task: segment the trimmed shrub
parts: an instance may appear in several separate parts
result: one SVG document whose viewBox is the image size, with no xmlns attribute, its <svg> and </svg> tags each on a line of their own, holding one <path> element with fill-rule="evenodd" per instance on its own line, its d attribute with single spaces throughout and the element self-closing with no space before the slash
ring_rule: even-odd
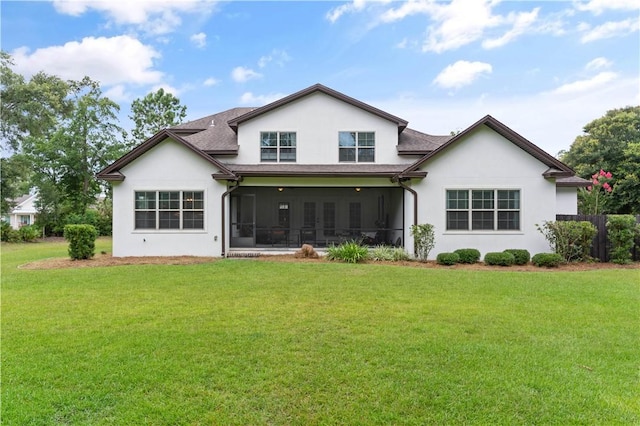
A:
<svg viewBox="0 0 640 426">
<path fill-rule="evenodd" d="M 349 241 L 336 246 L 335 244 L 327 248 L 327 258 L 330 260 L 337 260 L 349 263 L 356 263 L 367 260 L 368 256 L 368 248 L 360 245 L 357 241 Z"/>
<path fill-rule="evenodd" d="M 585 261 L 589 259 L 589 255 L 594 238 L 597 234 L 597 228 L 591 222 L 585 221 L 545 221 L 542 227 L 536 225 L 538 229 L 546 238 L 554 252 L 561 255 L 565 262 L 578 261 Z"/>
<path fill-rule="evenodd" d="M 546 267 L 550 268 L 559 266 L 564 260 L 562 256 L 556 253 L 539 253 L 534 255 L 531 261 L 535 266 L 542 267 Z"/>
<path fill-rule="evenodd" d="M 606 225 L 608 237 L 611 246 L 610 257 L 611 261 L 615 263 L 622 264 L 630 263 L 632 259 L 631 250 L 634 245 L 636 221 L 634 215 L 608 215 Z"/>
<path fill-rule="evenodd" d="M 411 225 L 410 232 L 414 239 L 414 247 L 416 256 L 422 261 L 427 261 L 430 251 L 435 247 L 435 237 L 434 226 L 430 224 L 421 224 L 419 225 Z"/>
<path fill-rule="evenodd" d="M 470 248 L 459 249 L 453 252 L 458 254 L 460 259 L 459 262 L 466 264 L 472 264 L 477 263 L 480 259 L 481 255 L 479 250 Z"/>
<path fill-rule="evenodd" d="M 66 225 L 64 228 L 64 237 L 69 243 L 68 251 L 71 258 L 75 260 L 84 259 L 88 259 L 94 256 L 95 252 L 95 241 L 98 235 L 96 228 L 94 226 L 81 224 L 82 225 Z"/>
<path fill-rule="evenodd" d="M 489 252 L 485 254 L 484 259 L 485 264 L 495 266 L 510 266 L 514 264 L 515 260 L 514 255 L 508 252 Z"/>
<path fill-rule="evenodd" d="M 449 266 L 454 265 L 460 261 L 460 257 L 457 253 L 453 252 L 442 252 L 444 253 L 439 253 L 436 258 L 436 262 L 441 265 L 445 265 Z"/>
<path fill-rule="evenodd" d="M 503 251 L 506 252 L 511 253 L 514 257 L 515 259 L 514 264 L 517 265 L 526 265 L 530 260 L 531 256 L 529 251 L 525 249 L 507 249 Z"/>
</svg>

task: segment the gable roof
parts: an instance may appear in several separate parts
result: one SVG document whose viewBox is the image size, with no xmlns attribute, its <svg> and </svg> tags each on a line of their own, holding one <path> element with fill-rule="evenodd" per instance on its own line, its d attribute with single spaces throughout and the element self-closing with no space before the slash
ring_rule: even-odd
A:
<svg viewBox="0 0 640 426">
<path fill-rule="evenodd" d="M 101 179 L 109 181 L 123 181 L 125 177 L 120 170 L 121 169 L 141 156 L 166 139 L 171 139 L 181 144 L 199 156 L 220 169 L 220 175 L 229 176 L 230 179 L 234 178 L 233 173 L 219 161 L 199 149 L 172 130 L 165 129 L 160 131 L 150 138 L 99 172 L 96 176 Z"/>
<path fill-rule="evenodd" d="M 462 139 L 473 131 L 484 125 L 491 129 L 549 167 L 548 171 L 544 173 L 545 177 L 573 176 L 575 173 L 570 167 L 560 161 L 496 119 L 489 115 L 487 115 L 476 122 L 441 145 L 433 151 L 427 154 L 401 172 L 396 178 L 405 178 L 409 172 L 414 172 L 430 159 L 437 156 Z"/>
<path fill-rule="evenodd" d="M 397 124 L 399 133 L 407 127 L 407 121 L 339 92 L 329 88 L 320 84 L 316 84 L 309 87 L 254 110 L 229 121 L 229 125 L 236 133 L 238 126 L 242 123 L 283 106 L 314 93 L 322 93 L 329 96 L 352 105 L 363 110 Z"/>
</svg>

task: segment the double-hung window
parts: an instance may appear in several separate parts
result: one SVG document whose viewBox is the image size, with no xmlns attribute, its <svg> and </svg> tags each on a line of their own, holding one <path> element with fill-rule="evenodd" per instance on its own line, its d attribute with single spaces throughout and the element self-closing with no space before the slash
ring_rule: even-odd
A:
<svg viewBox="0 0 640 426">
<path fill-rule="evenodd" d="M 192 229 L 204 229 L 204 198 L 203 191 L 135 191 L 135 229 L 183 230 Z"/>
<path fill-rule="evenodd" d="M 260 138 L 261 156 L 261 162 L 296 162 L 296 132 L 261 132 Z"/>
<path fill-rule="evenodd" d="M 474 189 L 446 190 L 446 230 L 520 230 L 520 190 Z"/>
<path fill-rule="evenodd" d="M 339 162 L 375 162 L 375 132 L 357 132 L 341 131 L 339 134 Z"/>
</svg>

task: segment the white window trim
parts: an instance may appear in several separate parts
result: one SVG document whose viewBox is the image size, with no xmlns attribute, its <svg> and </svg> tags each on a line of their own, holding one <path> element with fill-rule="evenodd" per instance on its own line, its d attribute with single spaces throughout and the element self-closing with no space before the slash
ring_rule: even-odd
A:
<svg viewBox="0 0 640 426">
<path fill-rule="evenodd" d="M 508 187 L 503 187 L 495 185 L 486 186 L 470 185 L 464 185 L 462 186 L 453 186 L 445 187 L 443 191 L 444 207 L 443 230 L 442 235 L 524 235 L 525 233 L 523 224 L 525 215 L 524 210 L 524 189 L 510 186 Z M 500 190 L 518 190 L 520 193 L 520 209 L 516 211 L 520 211 L 520 229 L 516 230 L 497 229 L 497 214 L 493 216 L 496 229 L 490 230 L 475 230 L 471 229 L 472 223 L 472 214 L 469 215 L 469 229 L 463 230 L 451 230 L 447 229 L 447 197 L 447 190 L 465 190 L 469 191 L 478 190 L 493 190 L 494 192 Z M 495 205 L 494 212 L 498 213 L 497 204 L 497 198 L 494 199 Z M 469 205 L 471 208 L 472 199 L 469 197 Z M 471 212 L 474 210 L 470 208 L 467 211 Z"/>
<path fill-rule="evenodd" d="M 207 233 L 207 191 L 203 189 L 166 189 L 133 189 L 132 192 L 132 229 L 131 234 L 203 234 Z M 181 212 L 180 228 L 166 229 L 159 229 L 159 198 L 156 198 L 156 228 L 136 228 L 136 220 L 135 213 L 139 210 L 135 208 L 135 194 L 138 192 L 155 192 L 157 197 L 159 192 L 180 192 L 180 214 Z M 182 205 L 182 197 L 184 192 L 203 192 L 203 229 L 183 229 L 183 220 L 182 211 L 194 211 L 192 210 L 183 210 Z M 144 209 L 140 209 L 140 211 L 144 211 Z"/>
</svg>

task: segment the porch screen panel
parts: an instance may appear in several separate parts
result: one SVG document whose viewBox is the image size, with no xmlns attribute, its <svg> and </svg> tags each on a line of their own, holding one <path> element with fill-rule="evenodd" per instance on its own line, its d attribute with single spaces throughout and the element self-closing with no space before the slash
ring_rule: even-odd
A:
<svg viewBox="0 0 640 426">
<path fill-rule="evenodd" d="M 336 219 L 335 202 L 325 202 L 323 205 L 323 220 L 324 236 L 335 236 Z"/>
<path fill-rule="evenodd" d="M 351 231 L 360 231 L 361 227 L 361 203 L 357 202 L 353 202 L 349 204 L 349 227 Z"/>
<path fill-rule="evenodd" d="M 304 202 L 303 207 L 303 228 L 315 228 L 316 224 L 316 206 L 315 202 Z"/>
</svg>

